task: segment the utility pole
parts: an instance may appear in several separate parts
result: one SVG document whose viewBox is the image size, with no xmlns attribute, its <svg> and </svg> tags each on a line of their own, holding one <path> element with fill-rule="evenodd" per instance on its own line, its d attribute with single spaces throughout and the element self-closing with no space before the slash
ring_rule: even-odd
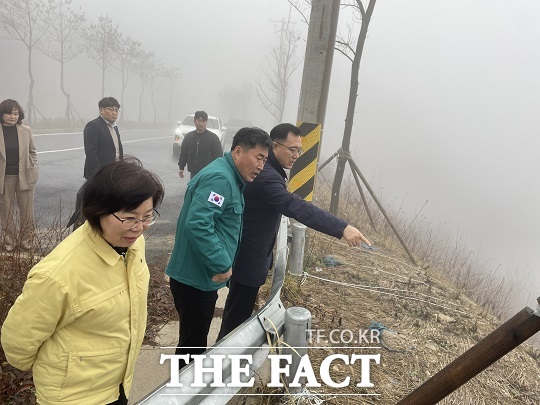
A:
<svg viewBox="0 0 540 405">
<path fill-rule="evenodd" d="M 317 167 L 326 110 L 339 14 L 340 0 L 312 0 L 302 80 L 297 120 L 297 124 L 301 130 L 302 142 L 305 153 L 298 158 L 290 172 L 289 191 L 297 194 L 307 201 L 312 202 L 314 196 Z M 309 247 L 309 233 L 306 233 L 306 241 L 305 246 Z"/>
<path fill-rule="evenodd" d="M 318 164 L 318 158 L 324 125 L 333 56 L 338 22 L 340 4 L 339 0 L 313 0 L 310 18 L 298 114 L 297 124 L 301 130 L 302 144 L 305 153 L 298 158 L 290 172 L 289 191 L 297 194 L 307 201 L 312 202 L 314 197 L 315 181 Z M 407 253 L 413 264 L 417 265 L 414 257 L 390 220 L 385 211 L 347 150 L 344 156 L 351 166 L 360 194 L 374 230 L 375 225 L 367 206 L 358 177 L 363 181 L 371 195 Z M 340 149 L 332 157 L 322 164 L 321 169 L 337 156 L 341 156 L 345 152 Z M 376 0 L 371 0 L 366 15 L 371 18 Z M 305 247 L 309 246 L 309 232 L 307 232 Z M 362 24 L 363 29 L 367 30 L 368 24 Z"/>
<path fill-rule="evenodd" d="M 325 117 L 335 43 L 339 13 L 340 0 L 313 0 L 310 18 L 307 41 L 298 113 L 298 121 L 302 122 L 317 123 L 323 126 Z"/>
<path fill-rule="evenodd" d="M 296 161 L 290 173 L 289 190 L 298 194 L 308 201 L 312 201 L 314 192 L 317 160 L 318 158 L 325 115 L 330 81 L 340 4 L 339 0 L 313 0 L 310 17 L 298 112 L 297 123 L 302 130 L 304 154 Z"/>
</svg>

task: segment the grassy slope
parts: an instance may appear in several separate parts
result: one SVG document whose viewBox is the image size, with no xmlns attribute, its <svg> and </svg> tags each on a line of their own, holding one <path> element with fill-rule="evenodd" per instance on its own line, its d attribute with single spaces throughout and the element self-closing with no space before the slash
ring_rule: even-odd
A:
<svg viewBox="0 0 540 405">
<path fill-rule="evenodd" d="M 371 238 L 377 248 L 375 252 L 351 248 L 322 234 L 312 233 L 311 257 L 306 268 L 308 275 L 301 280 L 288 280 L 283 298 L 287 307 L 299 305 L 309 309 L 313 317 L 312 328 L 328 330 L 365 329 L 374 321 L 380 322 L 393 332 L 382 332 L 387 348 L 366 350 L 352 349 L 310 349 L 310 360 L 315 363 L 334 353 L 355 354 L 381 353 L 381 366 L 372 366 L 372 382 L 376 385 L 371 389 L 361 389 L 354 386 L 360 381 L 359 366 L 352 367 L 336 364 L 330 372 L 337 382 L 348 376 L 352 377 L 350 387 L 337 390 L 323 388 L 311 390 L 316 392 L 361 393 L 377 393 L 381 396 L 355 397 L 351 396 L 331 398 L 331 404 L 370 403 L 393 404 L 495 329 L 501 322 L 462 293 L 443 275 L 435 269 L 425 269 L 411 265 L 399 246 L 386 246 L 378 242 L 377 237 Z M 458 390 L 439 403 L 446 404 L 535 404 L 540 403 L 540 366 L 538 350 L 528 345 L 523 345 L 497 362 Z M 324 267 L 323 256 L 331 256 L 344 265 L 333 268 Z M 320 342 L 325 346 L 333 344 Z"/>
</svg>

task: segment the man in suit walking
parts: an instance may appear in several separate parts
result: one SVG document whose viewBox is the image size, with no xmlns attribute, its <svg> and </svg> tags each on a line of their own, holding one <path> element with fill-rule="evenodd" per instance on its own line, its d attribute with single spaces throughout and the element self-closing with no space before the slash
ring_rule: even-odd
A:
<svg viewBox="0 0 540 405">
<path fill-rule="evenodd" d="M 100 115 L 95 119 L 87 123 L 83 133 L 84 137 L 84 148 L 86 156 L 84 171 L 84 178 L 90 180 L 97 172 L 103 166 L 114 161 L 114 160 L 123 158 L 123 150 L 119 131 L 116 122 L 120 108 L 119 102 L 114 97 L 104 97 L 98 104 Z"/>
<path fill-rule="evenodd" d="M 86 157 L 83 176 L 86 180 L 90 180 L 102 167 L 119 159 L 123 159 L 123 150 L 119 131 L 116 122 L 120 108 L 119 102 L 114 97 L 105 97 L 99 101 L 98 105 L 99 109 L 99 116 L 86 124 L 83 132 L 84 140 L 84 148 Z M 73 230 L 79 227 L 84 221 L 81 209 L 81 204 L 86 182 L 79 190 L 76 197 L 76 207 L 66 227 L 68 228 L 73 225 Z"/>
</svg>

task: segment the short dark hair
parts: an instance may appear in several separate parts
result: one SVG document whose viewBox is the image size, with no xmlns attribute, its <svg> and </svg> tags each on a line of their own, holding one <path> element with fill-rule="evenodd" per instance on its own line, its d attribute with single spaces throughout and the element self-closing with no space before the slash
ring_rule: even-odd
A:
<svg viewBox="0 0 540 405">
<path fill-rule="evenodd" d="M 200 110 L 202 111 L 196 111 L 194 115 L 194 121 L 200 118 L 201 118 L 205 121 L 208 121 L 208 114 L 204 111 Z"/>
<path fill-rule="evenodd" d="M 121 210 L 131 211 L 135 209 L 148 199 L 153 197 L 153 208 L 157 207 L 161 204 L 164 194 L 164 187 L 159 177 L 155 174 L 143 168 L 142 163 L 134 157 L 124 157 L 123 161 L 119 160 L 104 166 L 85 185 L 82 203 L 82 213 L 89 223 L 93 230 L 101 234 L 103 231 L 99 220 L 105 216 Z"/>
<path fill-rule="evenodd" d="M 231 149 L 231 151 L 235 149 L 236 146 L 241 146 L 245 150 L 254 148 L 258 145 L 270 150 L 272 147 L 272 141 L 269 135 L 263 130 L 259 128 L 255 127 L 246 127 L 239 129 L 233 138 Z"/>
<path fill-rule="evenodd" d="M 119 109 L 120 109 L 120 105 L 118 101 L 113 97 L 104 97 L 106 98 L 102 98 L 98 103 L 98 108 L 115 107 Z"/>
<path fill-rule="evenodd" d="M 279 140 L 286 140 L 289 133 L 291 132 L 296 135 L 300 136 L 301 132 L 300 128 L 292 124 L 288 123 L 281 123 L 276 126 L 271 130 L 270 135 L 272 141 Z"/>
<path fill-rule="evenodd" d="M 12 99 L 6 99 L 0 103 L 0 123 L 4 124 L 3 118 L 3 114 L 11 114 L 14 108 L 18 109 L 19 114 L 19 118 L 17 122 L 18 126 L 22 124 L 22 121 L 25 117 L 24 111 L 18 102 Z"/>
</svg>

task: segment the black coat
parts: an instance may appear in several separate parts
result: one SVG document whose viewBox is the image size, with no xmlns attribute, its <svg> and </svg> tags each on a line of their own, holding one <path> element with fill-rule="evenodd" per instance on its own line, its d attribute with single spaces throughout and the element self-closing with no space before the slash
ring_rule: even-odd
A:
<svg viewBox="0 0 540 405">
<path fill-rule="evenodd" d="M 84 138 L 84 147 L 86 158 L 84 168 L 84 177 L 88 180 L 92 178 L 105 164 L 112 163 L 116 158 L 116 151 L 110 131 L 105 120 L 100 116 L 86 124 L 83 134 Z M 121 157 L 123 153 L 120 137 L 118 135 L 119 151 Z"/>
<path fill-rule="evenodd" d="M 244 193 L 245 204 L 242 236 L 239 251 L 233 269 L 232 280 L 237 283 L 249 286 L 256 287 L 264 284 L 273 259 L 273 249 L 280 223 L 281 215 L 293 218 L 311 228 L 335 237 L 341 238 L 347 223 L 340 219 L 304 200 L 297 195 L 287 191 L 286 181 L 287 175 L 271 151 L 268 160 L 264 168 L 252 183 L 247 183 Z"/>
<path fill-rule="evenodd" d="M 217 135 L 210 131 L 206 130 L 201 133 L 194 131 L 189 132 L 182 141 L 178 164 L 180 170 L 183 170 L 187 162 L 188 172 L 196 174 L 207 165 L 216 159 L 223 156 L 223 151 L 221 143 Z"/>
</svg>

